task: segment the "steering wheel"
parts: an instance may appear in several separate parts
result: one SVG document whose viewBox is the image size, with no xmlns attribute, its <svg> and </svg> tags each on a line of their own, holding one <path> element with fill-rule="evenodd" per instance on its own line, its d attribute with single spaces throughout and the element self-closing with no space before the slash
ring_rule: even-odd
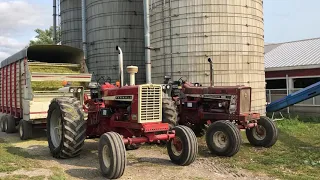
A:
<svg viewBox="0 0 320 180">
<path fill-rule="evenodd" d="M 183 76 L 181 77 L 180 77 L 178 81 L 181 83 L 185 83 L 187 81 L 183 80 Z"/>
<path fill-rule="evenodd" d="M 112 81 L 110 77 L 108 75 L 106 82 L 107 82 L 111 84 L 111 80 Z"/>
</svg>

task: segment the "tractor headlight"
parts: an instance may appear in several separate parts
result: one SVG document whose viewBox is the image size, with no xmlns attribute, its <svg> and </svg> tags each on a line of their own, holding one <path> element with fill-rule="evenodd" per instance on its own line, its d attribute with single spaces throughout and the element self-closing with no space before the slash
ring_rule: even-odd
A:
<svg viewBox="0 0 320 180">
<path fill-rule="evenodd" d="M 229 111 L 231 114 L 235 113 L 237 109 L 237 96 L 233 95 L 232 94 L 230 102 Z"/>
<path fill-rule="evenodd" d="M 168 85 L 167 84 L 166 89 L 170 89 L 170 85 Z"/>
<path fill-rule="evenodd" d="M 78 93 L 81 93 L 82 91 L 81 87 L 80 89 L 79 87 L 77 90 Z"/>
<path fill-rule="evenodd" d="M 75 90 L 74 88 L 70 88 L 69 91 L 70 92 L 72 93 L 76 91 Z"/>
<path fill-rule="evenodd" d="M 166 88 L 165 84 L 164 86 L 163 84 L 162 89 L 165 90 Z"/>
</svg>

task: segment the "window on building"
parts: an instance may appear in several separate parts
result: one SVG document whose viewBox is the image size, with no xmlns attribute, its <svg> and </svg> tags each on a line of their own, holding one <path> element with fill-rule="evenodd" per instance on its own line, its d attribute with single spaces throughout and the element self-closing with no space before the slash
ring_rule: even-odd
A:
<svg viewBox="0 0 320 180">
<path fill-rule="evenodd" d="M 318 78 L 300 78 L 294 79 L 294 87 L 297 88 L 304 88 L 320 81 L 320 77 L 316 77 Z"/>
<path fill-rule="evenodd" d="M 286 79 L 277 79 L 275 80 L 266 80 L 266 89 L 286 89 Z"/>
</svg>

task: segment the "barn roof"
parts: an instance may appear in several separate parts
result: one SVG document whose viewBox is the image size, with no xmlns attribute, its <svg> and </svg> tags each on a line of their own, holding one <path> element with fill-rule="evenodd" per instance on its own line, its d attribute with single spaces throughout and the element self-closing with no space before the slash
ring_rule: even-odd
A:
<svg viewBox="0 0 320 180">
<path fill-rule="evenodd" d="M 320 68 L 320 38 L 316 38 L 312 39 L 309 39 L 297 41 L 283 43 L 273 44 L 269 44 L 265 45 L 265 67 L 266 71 L 283 70 L 297 69 L 316 68 Z"/>
</svg>

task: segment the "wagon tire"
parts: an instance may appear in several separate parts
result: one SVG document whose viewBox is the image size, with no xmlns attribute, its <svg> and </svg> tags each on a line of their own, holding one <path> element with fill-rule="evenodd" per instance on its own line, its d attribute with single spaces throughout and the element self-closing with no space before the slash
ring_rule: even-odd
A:
<svg viewBox="0 0 320 180">
<path fill-rule="evenodd" d="M 167 144 L 167 150 L 170 158 L 173 163 L 183 166 L 185 166 L 189 165 L 194 162 L 198 153 L 198 142 L 195 134 L 192 130 L 191 128 L 185 126 L 179 125 L 175 127 L 174 126 L 175 134 L 175 138 L 171 139 Z"/>
<path fill-rule="evenodd" d="M 32 138 L 32 124 L 24 120 L 21 120 L 19 126 L 19 135 L 21 140 L 26 140 Z"/>
<path fill-rule="evenodd" d="M 246 134 L 247 138 L 251 145 L 256 146 L 265 147 L 267 148 L 273 146 L 276 142 L 278 138 L 278 130 L 275 124 L 270 118 L 266 117 L 261 117 L 258 121 L 258 126 L 253 128 L 247 129 L 246 130 Z M 259 130 L 257 129 L 258 127 L 259 129 Z"/>
<path fill-rule="evenodd" d="M 79 156 L 85 141 L 86 135 L 86 123 L 84 119 L 84 113 L 80 101 L 75 98 L 56 98 L 51 101 L 48 112 L 47 121 L 47 131 L 48 143 L 50 151 L 53 157 L 61 159 L 71 158 Z"/>
<path fill-rule="evenodd" d="M 5 115 L 3 114 L 1 114 L 0 123 L 0 131 L 2 132 L 6 132 L 5 125 Z"/>
<path fill-rule="evenodd" d="M 229 121 L 223 121 L 225 120 L 221 121 L 217 121 L 211 124 L 208 129 L 206 135 L 206 142 L 207 146 L 211 153 L 219 156 L 223 156 L 230 157 L 236 154 L 240 149 L 241 144 L 242 140 L 241 139 L 241 135 L 239 129 L 233 124 Z"/>
<path fill-rule="evenodd" d="M 6 129 L 6 133 L 15 133 L 16 131 L 16 125 L 15 118 L 11 115 L 6 115 L 7 126 Z"/>
<path fill-rule="evenodd" d="M 99 144 L 98 153 L 100 169 L 103 176 L 109 179 L 116 179 L 121 177 L 124 173 L 124 172 L 126 165 L 126 151 L 125 146 L 121 137 L 118 133 L 112 132 L 107 132 L 100 137 Z"/>
</svg>

